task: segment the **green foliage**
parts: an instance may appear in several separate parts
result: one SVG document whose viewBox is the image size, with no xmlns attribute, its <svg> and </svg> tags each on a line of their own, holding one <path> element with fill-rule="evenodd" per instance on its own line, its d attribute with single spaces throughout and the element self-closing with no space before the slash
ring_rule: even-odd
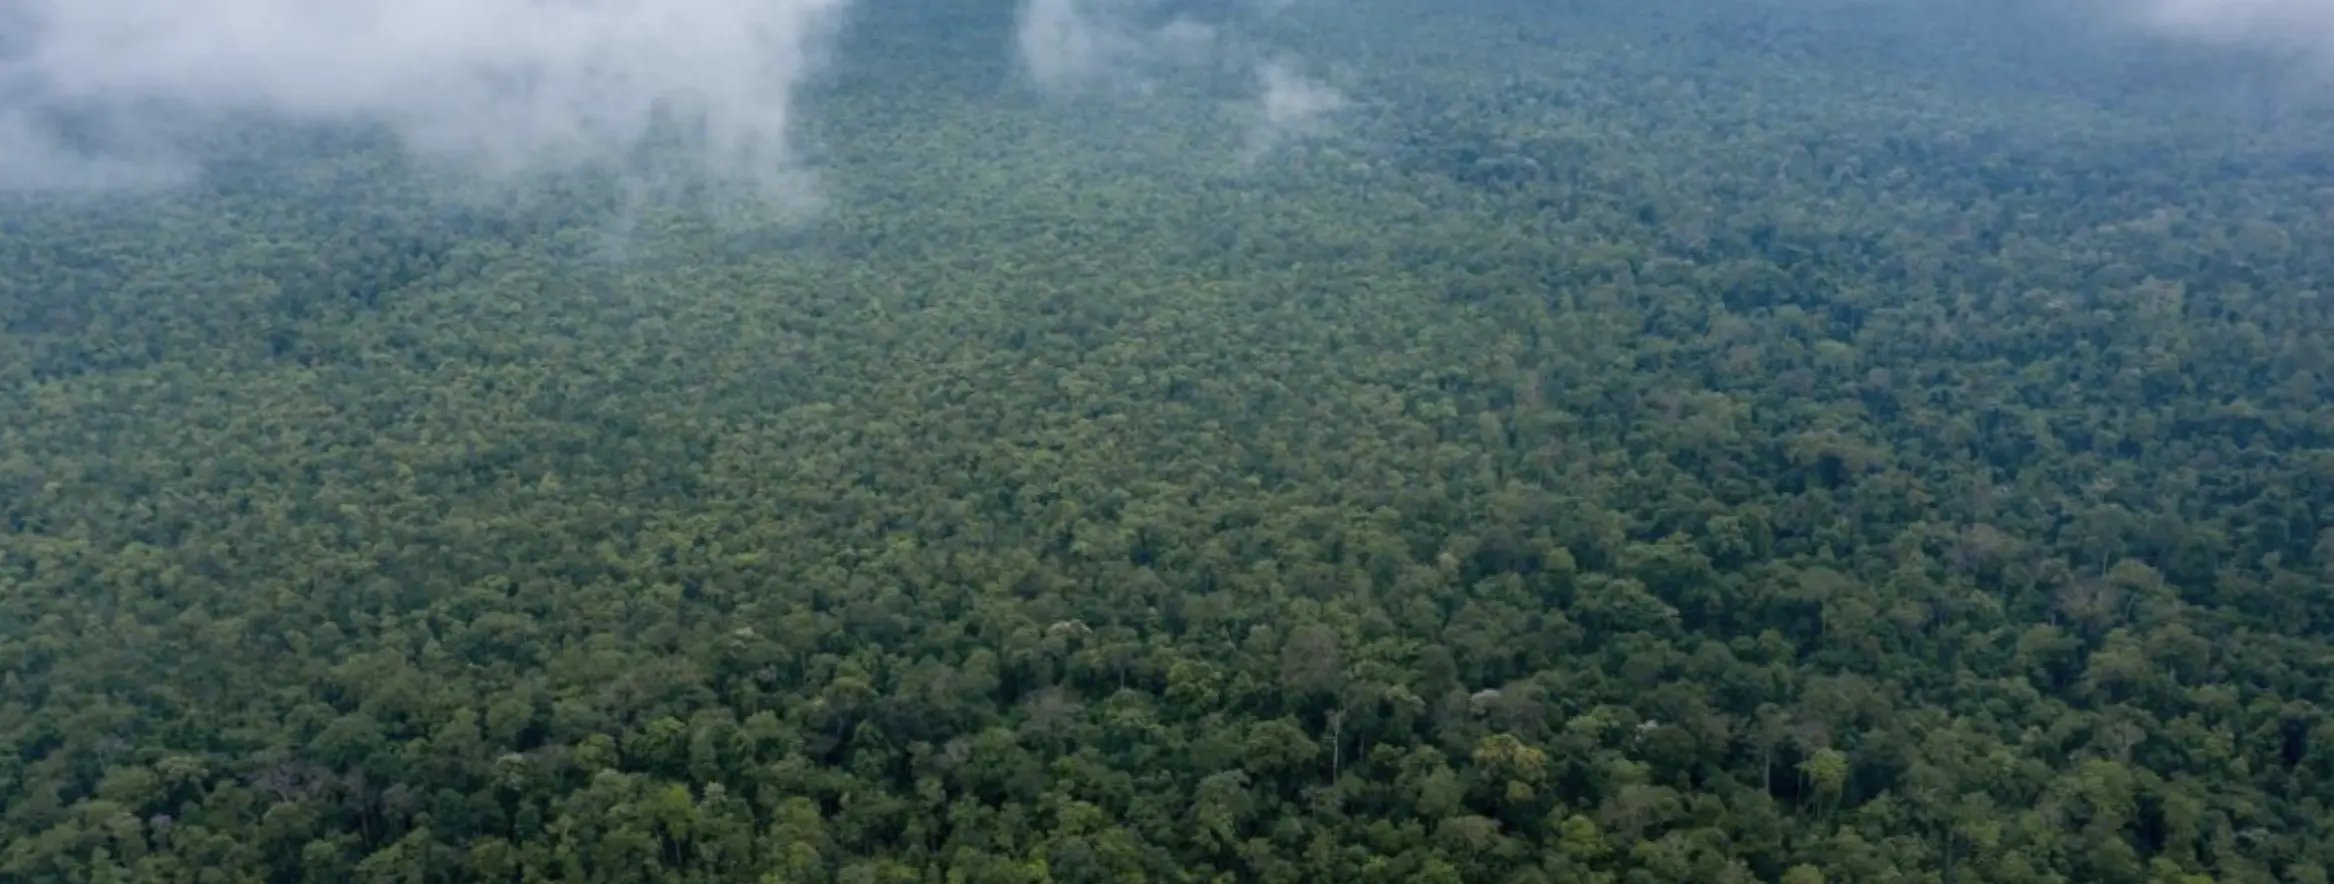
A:
<svg viewBox="0 0 2334 884">
<path fill-rule="evenodd" d="M 2233 136 L 2193 105 L 2019 92 L 1985 59 L 1948 85 L 1916 84 L 1766 3 L 1689 18 L 1618 2 L 1595 12 L 1337 10 L 1307 40 L 1368 50 L 1368 113 L 1250 160 L 1212 97 L 1167 88 L 1113 109 L 1045 107 L 941 75 L 910 38 L 865 35 L 914 62 L 855 65 L 808 109 L 833 147 L 825 216 L 801 229 L 659 204 L 618 219 L 607 181 L 558 178 L 501 206 L 455 203 L 375 148 L 304 157 L 279 177 L 108 199 L 7 197 L 0 254 L 0 881 L 990 882 L 2324 882 L 2334 770 L 2334 408 L 2334 230 L 2298 119 Z"/>
</svg>

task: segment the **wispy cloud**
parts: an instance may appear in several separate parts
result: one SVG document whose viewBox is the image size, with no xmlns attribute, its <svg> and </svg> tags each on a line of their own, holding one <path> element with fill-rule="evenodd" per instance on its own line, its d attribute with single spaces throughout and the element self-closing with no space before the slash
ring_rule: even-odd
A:
<svg viewBox="0 0 2334 884">
<path fill-rule="evenodd" d="M 144 119 L 204 119 L 253 111 L 312 121 L 359 121 L 386 125 L 418 153 L 479 171 L 504 172 L 621 158 L 652 132 L 659 119 L 680 120 L 709 171 L 750 181 L 784 182 L 795 88 L 815 67 L 845 0 L 14 0 L 10 21 L 0 21 L 0 185 L 20 187 L 149 181 L 170 174 L 177 144 L 166 127 L 131 124 Z M 75 132 L 62 116 L 105 122 L 94 131 Z"/>
<path fill-rule="evenodd" d="M 2142 23 L 2168 34 L 2220 42 L 2250 42 L 2334 50 L 2334 3 L 2327 0 L 2129 0 L 2128 5 Z"/>
<path fill-rule="evenodd" d="M 1298 60 L 1284 54 L 1268 57 L 1231 32 L 1232 22 L 1209 21 L 1183 12 L 1167 0 L 1022 0 L 1017 46 L 1024 70 L 1041 90 L 1053 95 L 1146 93 L 1167 75 L 1196 69 L 1245 70 L 1252 76 L 1256 93 L 1244 158 L 1251 161 L 1294 138 L 1320 130 L 1332 114 L 1349 103 L 1341 93 L 1301 73 Z M 1291 7 L 1291 0 L 1238 0 L 1215 8 L 1219 18 L 1280 15 Z"/>
<path fill-rule="evenodd" d="M 1330 115 L 1348 106 L 1349 102 L 1340 92 L 1321 82 L 1302 75 L 1291 60 L 1284 58 L 1262 63 L 1256 71 L 1259 85 L 1258 110 L 1252 125 L 1248 150 L 1251 159 L 1290 140 L 1323 131 Z"/>
<path fill-rule="evenodd" d="M 1160 69 L 1203 63 L 1216 50 L 1216 28 L 1183 16 L 1152 22 L 1150 4 L 1137 0 L 1023 0 L 1016 39 L 1023 68 L 1040 89 L 1055 94 L 1147 89 Z"/>
</svg>

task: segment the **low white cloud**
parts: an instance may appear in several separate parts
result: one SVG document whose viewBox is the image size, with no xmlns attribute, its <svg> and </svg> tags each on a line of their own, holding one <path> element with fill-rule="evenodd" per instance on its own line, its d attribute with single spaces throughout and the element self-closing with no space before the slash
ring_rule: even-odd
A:
<svg viewBox="0 0 2334 884">
<path fill-rule="evenodd" d="M 1017 49 L 1024 70 L 1041 90 L 1057 95 L 1105 91 L 1141 91 L 1150 88 L 1161 70 L 1197 65 L 1208 60 L 1216 49 L 1216 28 L 1182 16 L 1150 22 L 1151 5 L 1143 0 L 1023 0 L 1017 31 Z"/>
<path fill-rule="evenodd" d="M 1338 90 L 1298 72 L 1293 60 L 1278 59 L 1261 64 L 1257 70 L 1259 90 L 1257 114 L 1251 128 L 1248 151 L 1251 159 L 1290 140 L 1321 132 L 1326 128 L 1330 115 L 1348 106 L 1349 102 Z"/>
<path fill-rule="evenodd" d="M 2288 98 L 2303 99 L 2323 90 L 2326 75 L 2334 75 L 2334 0 L 2056 0 L 2115 29 L 2171 43 L 2157 50 L 2183 45 L 2252 57 L 2256 61 L 2295 76 L 2284 88 L 2299 87 Z"/>
<path fill-rule="evenodd" d="M 815 69 L 845 0 L 29 0 L 13 0 L 10 21 L 0 21 L 0 186 L 31 187 L 144 182 L 169 177 L 182 143 L 161 126 L 111 125 L 89 136 L 55 122 L 60 112 L 104 120 L 204 120 L 255 112 L 306 121 L 386 125 L 417 153 L 471 170 L 497 173 L 622 159 L 665 120 L 677 121 L 706 172 L 791 189 L 788 140 L 796 87 Z"/>
<path fill-rule="evenodd" d="M 1268 57 L 1233 31 L 1234 24 L 1203 20 L 1180 10 L 1169 0 L 1022 0 L 1016 45 L 1023 69 L 1039 89 L 1054 96 L 1148 94 L 1165 78 L 1181 73 L 1240 71 L 1251 78 L 1255 92 L 1243 160 L 1251 162 L 1288 141 L 1322 130 L 1334 112 L 1349 104 L 1340 92 L 1301 73 L 1297 60 L 1285 55 Z M 1287 12 L 1292 0 L 1239 0 L 1213 8 L 1219 18 L 1268 17 Z"/>
<path fill-rule="evenodd" d="M 2334 50 L 2334 3 L 2327 0 L 2130 0 L 2131 10 L 2141 23 L 2167 34 L 2224 43 L 2256 42 L 2280 46 Z"/>
</svg>

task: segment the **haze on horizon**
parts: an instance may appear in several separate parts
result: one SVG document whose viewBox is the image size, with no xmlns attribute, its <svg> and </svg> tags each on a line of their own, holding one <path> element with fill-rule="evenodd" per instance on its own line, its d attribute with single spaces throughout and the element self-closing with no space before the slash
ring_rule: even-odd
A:
<svg viewBox="0 0 2334 884">
<path fill-rule="evenodd" d="M 54 190 L 167 184 L 190 174 L 190 132 L 231 114 L 260 113 L 304 121 L 369 123 L 387 127 L 412 152 L 469 171 L 492 175 L 620 159 L 667 119 L 686 120 L 695 162 L 708 172 L 761 185 L 771 196 L 799 196 L 786 182 L 803 169 L 793 140 L 801 87 L 821 70 L 853 0 L 22 0 L 0 15 L 0 188 Z M 1059 98 L 1134 84 L 1193 61 L 1245 66 L 1255 89 L 1250 146 L 1277 144 L 1370 97 L 1346 94 L 1304 72 L 1346 60 L 1257 52 L 1223 38 L 1237 23 L 1180 10 L 1160 0 L 1019 0 L 1015 40 L 1001 47 L 1041 91 Z M 2204 43 L 2334 58 L 2334 4 L 2323 0 L 2059 0 L 2106 23 Z M 1329 1 L 1251 0 L 1257 16 L 1306 16 L 1329 8 Z M 1935 3 L 1939 0 L 1863 0 L 1868 3 Z"/>
</svg>

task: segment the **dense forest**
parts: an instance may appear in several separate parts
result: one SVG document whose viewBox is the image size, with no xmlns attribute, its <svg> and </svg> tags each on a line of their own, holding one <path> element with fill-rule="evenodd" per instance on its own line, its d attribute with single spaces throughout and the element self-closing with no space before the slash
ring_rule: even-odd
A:
<svg viewBox="0 0 2334 884">
<path fill-rule="evenodd" d="M 1304 5 L 1274 15 L 1194 6 L 1259 52 L 1308 60 L 1343 101 L 1305 130 L 1257 138 L 1250 69 L 1167 65 L 1137 88 L 1049 94 L 1013 66 L 1011 4 L 868 3 L 803 102 L 816 211 L 773 214 L 715 199 L 640 199 L 588 169 L 462 196 L 375 132 L 257 124 L 207 145 L 202 177 L 169 189 L 0 195 L 0 882 L 672 882 L 969 884 L 1123 882 L 2314 884 L 2334 869 L 2334 132 L 2328 115 L 2256 58 L 2073 35 L 1998 1 L 1946 21 L 1895 4 L 1632 2 Z"/>
</svg>

